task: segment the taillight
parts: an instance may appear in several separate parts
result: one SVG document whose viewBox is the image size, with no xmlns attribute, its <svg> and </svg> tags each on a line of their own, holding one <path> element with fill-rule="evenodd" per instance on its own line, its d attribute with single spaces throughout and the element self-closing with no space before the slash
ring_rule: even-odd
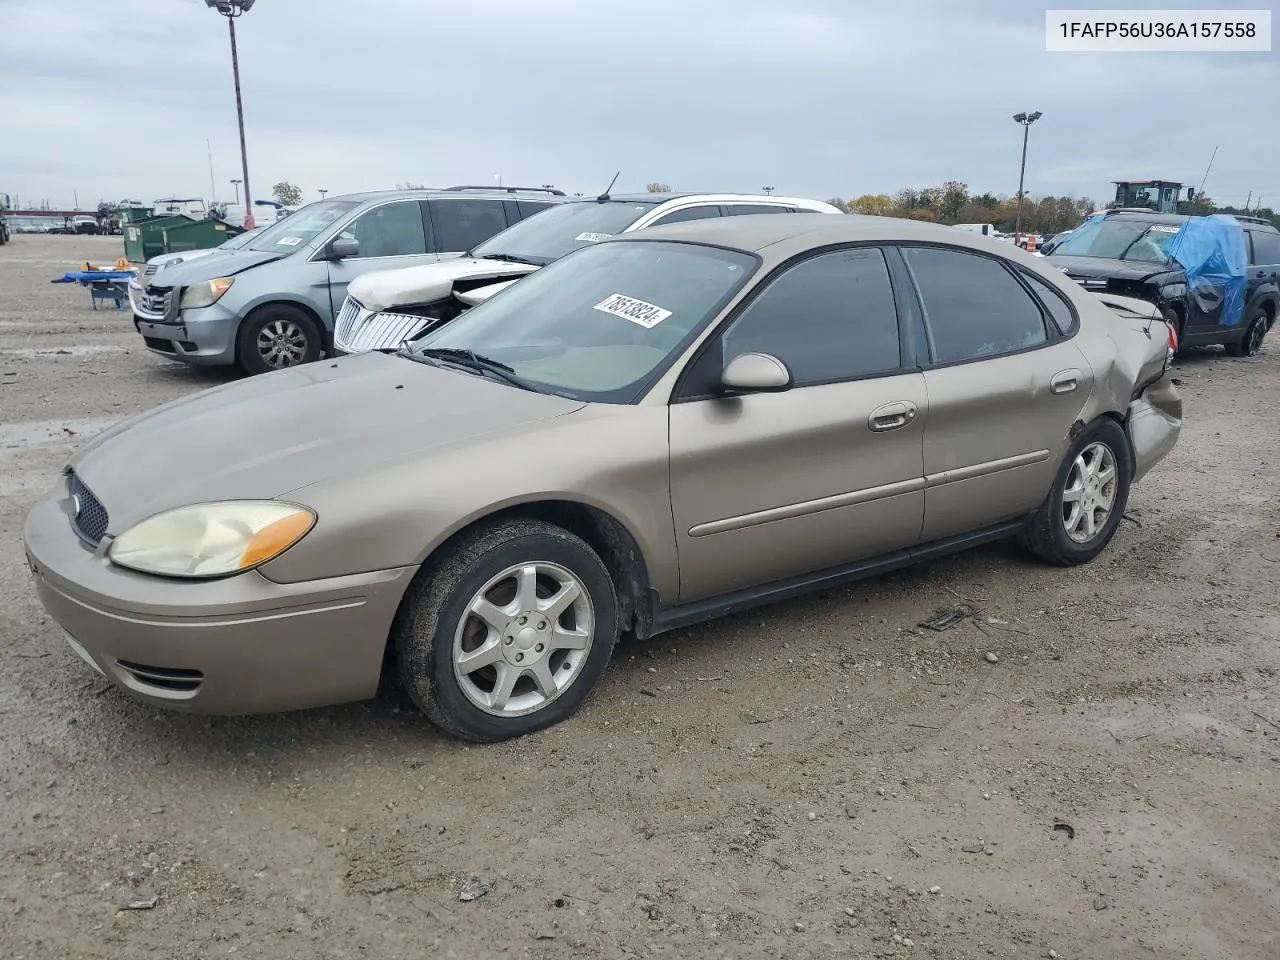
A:
<svg viewBox="0 0 1280 960">
<path fill-rule="evenodd" d="M 1173 324 L 1166 322 L 1165 324 L 1167 331 L 1167 337 L 1170 356 L 1176 354 L 1178 347 L 1178 339 L 1176 330 Z"/>
</svg>

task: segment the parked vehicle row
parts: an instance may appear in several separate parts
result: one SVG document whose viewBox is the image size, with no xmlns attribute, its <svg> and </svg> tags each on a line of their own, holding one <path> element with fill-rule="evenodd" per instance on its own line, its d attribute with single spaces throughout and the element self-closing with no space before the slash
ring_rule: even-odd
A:
<svg viewBox="0 0 1280 960">
<path fill-rule="evenodd" d="M 1176 335 L 1147 302 L 1088 292 L 1043 258 L 960 230 L 903 220 L 800 213 L 699 219 L 589 240 L 394 352 L 374 351 L 234 382 L 171 403 L 112 428 L 82 447 L 25 522 L 25 546 L 41 600 L 85 661 L 119 688 L 151 704 L 213 714 L 276 711 L 373 697 L 389 653 L 410 696 L 440 728 L 465 739 L 493 742 L 545 727 L 574 714 L 599 681 L 622 632 L 642 637 L 1010 536 L 1051 564 L 1084 564 L 1106 547 L 1121 520 L 1130 490 L 1177 442 L 1183 409 L 1168 369 Z M 172 298 L 165 314 L 190 335 L 210 303 L 253 321 L 256 271 L 316 269 L 289 289 L 342 289 L 350 279 L 343 264 L 369 245 L 405 236 L 433 251 L 452 248 L 437 206 L 472 199 L 435 193 L 415 198 L 342 200 L 303 210 L 239 250 L 160 270 L 146 287 Z M 364 229 L 380 211 L 397 219 L 404 233 Z M 233 357 L 230 346 L 191 344 L 190 355 Z M 508 217 L 516 196 L 477 212 Z"/>
<path fill-rule="evenodd" d="M 335 315 L 345 300 L 348 283 L 368 269 L 407 266 L 457 256 L 526 217 L 567 199 L 557 190 L 458 188 L 447 190 L 390 191 L 351 195 L 310 204 L 272 225 L 229 256 L 189 260 L 149 277 L 133 303 L 135 325 L 150 350 L 193 365 L 238 365 L 248 373 L 258 373 L 315 360 L 330 348 Z"/>
</svg>

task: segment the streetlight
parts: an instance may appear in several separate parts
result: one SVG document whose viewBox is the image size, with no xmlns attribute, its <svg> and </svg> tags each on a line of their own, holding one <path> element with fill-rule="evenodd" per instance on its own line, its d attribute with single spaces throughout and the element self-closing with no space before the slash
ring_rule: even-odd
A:
<svg viewBox="0 0 1280 960">
<path fill-rule="evenodd" d="M 774 189 L 774 186 L 764 186 L 760 189 L 762 189 L 766 195 L 771 195 Z"/>
<path fill-rule="evenodd" d="M 239 179 L 231 179 L 230 182 L 233 186 L 235 190 L 235 201 L 238 206 L 239 203 L 239 186 L 243 181 Z"/>
<path fill-rule="evenodd" d="M 1023 199 L 1023 194 L 1027 145 L 1030 125 L 1043 116 L 1040 111 L 1029 113 L 1019 113 L 1014 115 L 1013 119 L 1024 127 L 1024 136 L 1018 194 L 1018 202 L 1015 229 L 1015 245 L 1020 245 L 1021 237 L 1020 233 Z"/>
<path fill-rule="evenodd" d="M 318 193 L 320 194 L 322 202 L 326 196 L 329 191 L 326 189 L 318 189 Z"/>
<path fill-rule="evenodd" d="M 228 20 L 239 129 L 246 213 L 244 225 L 246 229 L 253 229 L 254 225 L 252 210 L 253 206 L 249 180 L 242 100 L 238 63 L 238 56 L 234 23 L 235 19 L 249 11 L 256 0 L 205 0 L 207 6 Z"/>
</svg>

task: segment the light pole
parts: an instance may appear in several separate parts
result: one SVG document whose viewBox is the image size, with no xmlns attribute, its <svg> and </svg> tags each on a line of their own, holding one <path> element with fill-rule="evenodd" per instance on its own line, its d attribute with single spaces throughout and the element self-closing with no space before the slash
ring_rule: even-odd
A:
<svg viewBox="0 0 1280 960">
<path fill-rule="evenodd" d="M 318 193 L 320 194 L 322 202 L 326 196 L 329 191 L 326 189 L 318 189 Z"/>
<path fill-rule="evenodd" d="M 1024 127 L 1024 135 L 1018 194 L 1018 200 L 1015 229 L 1015 245 L 1020 245 L 1021 239 L 1020 233 L 1022 212 L 1026 156 L 1029 131 L 1029 126 L 1043 115 L 1040 111 L 1029 113 L 1019 113 L 1014 115 L 1013 119 Z"/>
<path fill-rule="evenodd" d="M 236 39 L 234 21 L 253 7 L 255 0 L 205 0 L 207 6 L 227 18 L 229 30 L 242 160 L 242 174 L 245 191 L 245 202 L 246 210 L 244 226 L 246 230 L 254 227 L 245 135 Z"/>
<path fill-rule="evenodd" d="M 761 188 L 766 195 L 771 195 L 775 187 L 769 186 L 765 186 Z"/>
<path fill-rule="evenodd" d="M 239 179 L 231 179 L 230 182 L 233 186 L 235 190 L 235 201 L 238 206 L 239 203 L 239 186 L 243 181 Z"/>
</svg>

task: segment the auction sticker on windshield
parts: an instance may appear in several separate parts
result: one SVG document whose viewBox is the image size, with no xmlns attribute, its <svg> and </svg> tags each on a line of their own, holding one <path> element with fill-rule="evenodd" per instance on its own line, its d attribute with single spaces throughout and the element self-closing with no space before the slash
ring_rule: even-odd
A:
<svg viewBox="0 0 1280 960">
<path fill-rule="evenodd" d="M 1172 234 L 1177 233 L 1180 227 L 1176 225 L 1168 225 L 1158 224 L 1150 227 L 1150 232 L 1155 233 L 1163 233 Z"/>
<path fill-rule="evenodd" d="M 276 242 L 280 245 L 291 246 L 295 246 L 301 243 L 303 238 L 299 237 L 285 237 Z"/>
<path fill-rule="evenodd" d="M 623 318 L 650 329 L 671 316 L 672 312 L 646 302 L 620 294 L 614 294 L 595 306 L 594 309 Z"/>
<path fill-rule="evenodd" d="M 575 241 L 593 242 L 600 242 L 611 238 L 612 234 L 602 233 L 584 232 L 574 237 Z"/>
</svg>

